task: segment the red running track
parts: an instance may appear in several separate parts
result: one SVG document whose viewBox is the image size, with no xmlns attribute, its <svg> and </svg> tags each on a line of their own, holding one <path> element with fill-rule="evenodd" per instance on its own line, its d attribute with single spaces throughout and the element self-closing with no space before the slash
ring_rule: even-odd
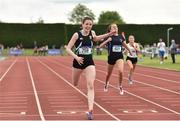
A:
<svg viewBox="0 0 180 121">
<path fill-rule="evenodd" d="M 87 103 L 86 92 L 86 82 L 83 75 L 82 75 L 78 88 L 74 87 L 71 82 L 72 64 L 72 57 L 57 57 L 12 57 L 0 62 L 0 120 L 40 120 L 44 121 L 49 120 L 86 120 Z M 141 66 L 137 66 L 134 76 L 134 85 L 128 85 L 127 78 L 128 68 L 126 64 L 124 75 L 123 86 L 125 90 L 125 94 L 123 96 L 119 94 L 117 87 L 118 77 L 116 67 L 114 70 L 110 80 L 110 87 L 108 92 L 103 92 L 103 89 L 106 71 L 106 61 L 95 61 L 96 65 L 97 77 L 95 83 L 95 95 L 94 120 L 180 120 L 180 71 L 173 71 L 143 67 Z"/>
</svg>

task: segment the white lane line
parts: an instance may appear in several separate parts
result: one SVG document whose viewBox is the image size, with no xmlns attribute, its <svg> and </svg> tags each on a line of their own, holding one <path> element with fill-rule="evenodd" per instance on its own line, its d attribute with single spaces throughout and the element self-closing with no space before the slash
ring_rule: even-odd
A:
<svg viewBox="0 0 180 121">
<path fill-rule="evenodd" d="M 39 62 L 43 65 L 49 70 L 54 73 L 54 74 L 65 82 L 77 91 L 82 95 L 87 98 L 86 94 L 84 93 L 79 89 L 74 86 L 68 81 L 66 79 L 56 72 L 51 68 L 47 65 L 38 59 Z M 118 121 L 122 121 L 120 119 L 108 111 L 95 101 L 94 100 L 94 104 L 99 107 L 99 108 L 105 112 L 113 118 Z"/>
<path fill-rule="evenodd" d="M 156 74 L 169 75 L 169 76 L 177 76 L 177 74 L 175 74 L 175 73 L 178 73 L 179 70 L 174 69 L 172 70 L 172 69 L 168 69 L 167 67 L 165 71 L 167 70 L 167 72 L 156 72 Z M 164 69 L 161 68 L 158 68 L 158 67 L 155 68 L 155 67 L 151 67 L 151 66 L 143 66 L 143 65 L 138 65 L 141 68 L 141 71 L 143 69 L 144 72 L 144 67 L 146 72 L 153 72 L 154 73 L 154 70 L 156 70 L 159 69 L 160 71 L 164 71 Z M 172 73 L 168 73 L 169 71 L 175 71 L 175 73 L 173 72 L 173 74 Z M 150 69 L 153 69 L 153 70 L 149 70 L 149 67 Z M 167 73 L 168 73 L 168 74 Z"/>
<path fill-rule="evenodd" d="M 180 84 L 180 82 L 172 80 L 159 77 L 152 76 L 144 74 L 140 73 L 142 74 L 135 72 L 135 74 L 140 75 L 147 77 L 153 78 L 165 81 L 169 82 L 178 83 Z"/>
<path fill-rule="evenodd" d="M 172 80 L 159 77 L 152 76 L 140 73 L 134 72 L 134 74 L 141 75 L 143 76 L 152 78 L 161 80 L 169 82 L 176 83 L 180 84 L 180 82 Z M 96 65 L 101 67 L 105 67 L 107 66 L 100 65 Z M 116 67 L 115 70 L 117 70 Z M 127 72 L 129 71 L 124 71 Z"/>
<path fill-rule="evenodd" d="M 0 112 L 1 117 L 3 115 L 26 115 L 26 112 L 1 112 L 3 113 Z"/>
<path fill-rule="evenodd" d="M 124 92 L 126 92 L 130 95 L 134 96 L 135 97 L 145 101 L 155 105 L 167 110 L 174 113 L 178 115 L 180 115 L 180 113 L 176 111 L 173 110 L 161 105 L 149 100 L 135 94 L 131 93 L 127 91 Z M 96 78 L 96 80 L 104 84 L 104 82 Z M 114 88 L 120 90 L 118 88 L 112 85 L 108 85 Z M 67 67 L 58 63 L 57 64 L 65 67 L 69 69 L 71 69 Z M 101 72 L 106 73 L 104 71 Z M 54 63 L 56 63 L 55 61 Z M 115 75 L 114 73 L 113 75 Z M 97 72 L 97 69 L 96 70 Z M 153 86 L 154 86 L 154 85 L 153 84 Z"/>
<path fill-rule="evenodd" d="M 8 68 L 5 73 L 1 76 L 0 81 L 1 82 L 6 75 L 16 62 L 17 60 L 16 58 L 13 62 Z"/>
<path fill-rule="evenodd" d="M 87 108 L 87 106 L 85 105 L 53 105 L 50 107 L 59 108 Z"/>
<path fill-rule="evenodd" d="M 175 91 L 174 91 L 164 88 L 157 86 L 145 83 L 135 80 L 133 80 L 137 83 L 138 83 L 148 86 L 156 88 L 161 90 L 170 92 L 176 94 L 180 95 L 180 93 Z M 65 66 L 54 61 L 50 61 L 56 64 L 64 67 L 68 69 L 71 69 L 69 67 Z M 106 74 L 106 72 L 101 70 L 98 70 L 96 67 L 96 71 L 98 71 L 102 73 Z M 116 74 L 112 73 L 112 76 L 118 77 Z M 129 78 L 123 77 L 127 80 Z M 98 66 L 102 66 L 103 65 L 98 65 Z M 47 59 L 46 58 L 46 60 L 47 60 Z M 48 61 L 49 61 L 49 60 L 48 59 Z M 105 66 L 103 66 L 103 67 L 104 67 Z"/>
<path fill-rule="evenodd" d="M 151 72 L 152 73 L 153 72 L 154 73 L 155 70 L 161 70 L 161 71 L 164 71 L 164 69 L 161 68 L 155 68 L 150 66 L 136 65 L 139 66 L 139 68 L 137 68 L 138 72 L 140 70 L 146 71 L 148 73 L 148 72 Z M 168 73 L 169 71 L 175 71 L 175 73 L 178 73 L 179 71 L 178 70 L 172 70 L 172 69 L 169 69 L 167 68 L 167 70 L 165 70 L 165 71 L 167 71 L 167 72 L 156 72 L 156 74 L 161 74 L 161 75 L 178 76 L 177 74 L 174 74 L 174 72 L 173 72 L 173 74 L 170 73 Z M 96 61 L 96 63 L 98 63 L 97 65 L 105 65 L 106 63 L 101 63 L 101 62 L 98 62 Z M 149 69 L 153 69 L 153 70 L 149 70 Z M 168 74 L 167 73 L 168 73 Z"/>
<path fill-rule="evenodd" d="M 42 121 L 45 121 L 45 117 L 44 117 L 40 103 L 39 99 L 35 85 L 34 80 L 32 74 L 32 73 L 29 62 L 27 57 L 26 56 L 26 61 L 28 66 L 28 70 L 30 75 L 31 81 L 33 88 L 34 93 L 37 105 L 40 117 Z"/>
<path fill-rule="evenodd" d="M 165 91 L 169 92 L 180 95 L 180 93 L 175 91 L 174 91 L 164 88 L 150 84 L 142 82 L 135 80 L 134 81 L 134 82 L 142 84 L 148 86 L 152 87 Z M 103 73 L 107 73 L 101 70 L 96 69 L 96 71 Z M 115 74 L 112 74 L 112 76 L 117 77 L 119 77 Z M 127 81 L 129 79 L 125 77 L 124 77 Z"/>
<path fill-rule="evenodd" d="M 163 91 L 168 91 L 168 92 L 174 93 L 180 95 L 180 93 L 172 90 L 166 89 L 166 88 L 163 88 L 158 86 L 152 85 L 151 84 L 145 83 L 144 82 L 140 82 L 140 81 L 134 80 L 136 82 L 144 85 L 146 85 L 151 87 L 157 88 L 157 89 L 163 90 Z M 96 68 L 96 71 L 102 72 L 101 72 L 106 74 L 106 72 L 101 70 L 99 70 Z M 51 62 L 55 63 L 59 65 L 63 66 L 67 68 L 66 66 L 62 65 L 54 61 Z M 169 81 L 172 82 L 173 80 L 168 80 L 163 78 L 159 78 L 159 79 L 166 80 L 166 81 Z M 118 77 L 116 74 L 112 74 L 112 76 Z M 102 65 L 97 65 L 102 67 L 106 67 Z M 180 83 L 180 82 L 175 81 L 176 83 Z M 129 79 L 125 77 L 126 80 Z M 156 77 L 153 77 L 153 78 L 156 78 Z M 158 77 L 157 77 L 158 78 Z"/>
<path fill-rule="evenodd" d="M 135 97 L 143 100 L 150 103 L 160 107 L 174 113 L 178 115 L 180 115 L 180 113 L 176 111 L 173 110 L 161 105 L 149 100 L 135 94 L 131 93 L 127 91 L 124 91 L 131 95 Z M 104 82 L 96 78 L 96 80 L 104 84 Z M 119 90 L 118 88 L 112 85 L 109 85 L 112 87 Z M 56 64 L 63 66 L 67 68 L 67 67 L 58 63 Z M 104 71 L 101 72 L 106 73 Z M 56 63 L 55 61 L 54 63 Z M 69 67 L 68 69 L 70 69 Z M 113 75 L 115 75 L 114 73 Z M 97 69 L 96 70 L 97 72 Z"/>
<path fill-rule="evenodd" d="M 154 102 L 149 100 L 137 95 L 125 90 L 124 90 L 126 93 L 130 95 L 145 101 L 155 105 L 169 111 L 178 115 L 180 115 L 180 113 L 176 111 L 166 107 Z M 119 88 L 114 86 L 110 84 L 108 85 L 112 87 L 115 89 L 119 90 Z M 97 81 L 104 84 L 104 82 L 96 78 Z"/>
</svg>

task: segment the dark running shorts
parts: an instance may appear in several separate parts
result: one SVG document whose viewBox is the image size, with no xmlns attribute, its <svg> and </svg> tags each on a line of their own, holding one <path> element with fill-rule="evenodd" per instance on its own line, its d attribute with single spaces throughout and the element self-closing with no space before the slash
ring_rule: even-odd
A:
<svg viewBox="0 0 180 121">
<path fill-rule="evenodd" d="M 89 66 L 91 65 L 95 65 L 93 60 L 92 56 L 86 56 L 82 57 L 84 58 L 83 64 L 80 65 L 74 58 L 73 63 L 73 67 L 79 69 L 84 69 Z"/>
<path fill-rule="evenodd" d="M 129 60 L 133 63 L 131 64 L 136 64 L 137 62 L 137 58 L 132 58 L 128 56 L 127 55 L 126 61 Z"/>
<path fill-rule="evenodd" d="M 108 56 L 108 64 L 112 65 L 116 64 L 116 61 L 120 59 L 124 60 L 123 59 L 123 55 L 121 54 L 117 55 L 119 56 Z"/>
</svg>

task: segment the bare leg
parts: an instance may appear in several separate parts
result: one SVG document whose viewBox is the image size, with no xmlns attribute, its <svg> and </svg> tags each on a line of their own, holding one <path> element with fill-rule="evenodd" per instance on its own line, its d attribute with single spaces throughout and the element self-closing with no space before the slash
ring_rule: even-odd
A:
<svg viewBox="0 0 180 121">
<path fill-rule="evenodd" d="M 92 112 L 93 111 L 94 97 L 94 82 L 96 74 L 95 67 L 96 66 L 90 65 L 92 66 L 88 66 L 85 70 L 85 75 L 87 83 L 87 90 L 88 102 L 89 112 Z"/>
<path fill-rule="evenodd" d="M 72 78 L 74 86 L 77 86 L 78 84 L 78 82 L 80 78 L 80 76 L 83 70 L 79 69 L 73 68 L 73 75 L 72 73 L 73 77 L 72 75 L 73 80 Z"/>
<path fill-rule="evenodd" d="M 124 61 L 121 59 L 119 59 L 119 61 L 118 59 L 116 63 L 119 71 L 119 84 L 120 94 L 123 95 L 124 93 L 124 91 L 122 87 L 123 73 L 124 65 Z"/>
<path fill-rule="evenodd" d="M 119 86 L 123 85 L 122 84 L 123 76 L 124 62 L 122 59 L 119 59 L 119 61 L 118 59 L 116 63 L 119 71 Z"/>
<path fill-rule="evenodd" d="M 112 65 L 108 64 L 107 72 L 106 79 L 106 83 L 105 83 L 106 85 L 109 81 L 109 79 L 112 73 L 114 65 Z"/>
<path fill-rule="evenodd" d="M 131 79 L 131 77 L 133 73 L 134 68 L 132 62 L 129 60 L 127 60 L 127 63 L 130 69 L 128 77 L 130 81 Z"/>
</svg>

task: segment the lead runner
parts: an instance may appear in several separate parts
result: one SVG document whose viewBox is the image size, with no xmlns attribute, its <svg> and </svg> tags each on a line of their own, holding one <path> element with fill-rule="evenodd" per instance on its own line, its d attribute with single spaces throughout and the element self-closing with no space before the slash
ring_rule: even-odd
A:
<svg viewBox="0 0 180 121">
<path fill-rule="evenodd" d="M 94 94 L 94 82 L 96 75 L 95 65 L 92 57 L 93 41 L 99 41 L 112 35 L 114 32 L 112 31 L 108 33 L 102 35 L 96 36 L 95 32 L 92 29 L 91 31 L 93 24 L 93 20 L 89 17 L 85 17 L 82 22 L 82 30 L 79 31 L 74 33 L 67 46 L 65 46 L 67 53 L 71 55 L 74 58 L 73 63 L 73 70 L 72 79 L 75 86 L 77 87 L 80 76 L 83 71 L 85 72 L 85 76 L 87 83 L 87 88 L 88 106 L 89 110 L 88 108 L 87 118 L 88 120 L 92 120 L 93 118 L 93 112 Z M 75 53 L 71 50 L 74 45 L 75 45 Z"/>
</svg>

